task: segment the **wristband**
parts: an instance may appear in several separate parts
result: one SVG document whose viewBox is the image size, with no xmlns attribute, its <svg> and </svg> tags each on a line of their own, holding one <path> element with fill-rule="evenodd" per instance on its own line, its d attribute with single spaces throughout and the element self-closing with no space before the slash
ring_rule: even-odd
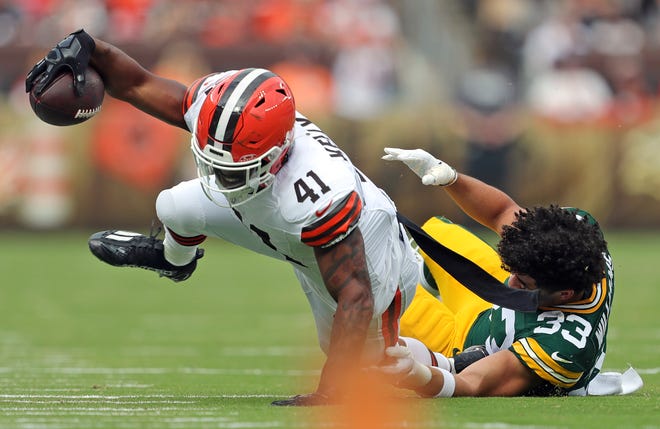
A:
<svg viewBox="0 0 660 429">
<path fill-rule="evenodd" d="M 455 386 L 456 382 L 454 376 L 448 371 L 442 368 L 436 368 L 442 373 L 444 381 L 442 389 L 435 396 L 436 398 L 443 397 L 452 397 L 455 390 Z"/>
</svg>

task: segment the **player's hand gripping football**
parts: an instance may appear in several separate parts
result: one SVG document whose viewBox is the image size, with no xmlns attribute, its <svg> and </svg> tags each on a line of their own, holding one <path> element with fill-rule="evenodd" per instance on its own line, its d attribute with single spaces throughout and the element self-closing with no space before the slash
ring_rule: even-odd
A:
<svg viewBox="0 0 660 429">
<path fill-rule="evenodd" d="M 427 152 L 421 149 L 407 150 L 396 148 L 383 148 L 386 154 L 381 158 L 388 161 L 400 161 L 407 165 L 415 174 L 421 178 L 424 185 L 448 186 L 454 183 L 458 177 L 456 170 L 441 160 L 437 159 Z"/>
<path fill-rule="evenodd" d="M 74 79 L 74 91 L 79 97 L 83 93 L 85 81 L 85 70 L 88 65 L 90 57 L 95 48 L 95 42 L 91 36 L 81 29 L 69 35 L 48 52 L 46 56 L 36 64 L 28 74 L 26 78 L 26 92 L 30 92 L 34 86 L 37 95 L 41 93 L 52 81 L 66 69 L 68 69 L 72 72 Z"/>
</svg>

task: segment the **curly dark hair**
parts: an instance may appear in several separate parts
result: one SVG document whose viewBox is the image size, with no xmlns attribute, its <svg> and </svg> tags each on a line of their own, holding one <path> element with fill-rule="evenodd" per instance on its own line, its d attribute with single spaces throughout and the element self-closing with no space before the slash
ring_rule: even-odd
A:
<svg viewBox="0 0 660 429">
<path fill-rule="evenodd" d="M 603 252 L 607 252 L 607 244 L 597 223 L 589 214 L 572 209 L 565 209 L 555 205 L 544 207 L 536 207 L 518 212 L 513 223 L 504 227 L 497 249 L 502 261 L 502 268 L 510 272 L 532 276 L 539 288 L 554 291 L 571 289 L 577 292 L 589 291 L 593 284 L 603 279 L 605 268 Z M 577 216 L 582 212 L 587 216 Z"/>
</svg>

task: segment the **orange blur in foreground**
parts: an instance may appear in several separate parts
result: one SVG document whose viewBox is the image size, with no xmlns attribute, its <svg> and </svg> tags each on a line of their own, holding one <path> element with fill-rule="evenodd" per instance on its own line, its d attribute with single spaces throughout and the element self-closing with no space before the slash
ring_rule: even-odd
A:
<svg viewBox="0 0 660 429">
<path fill-rule="evenodd" d="M 419 414 L 420 407 L 414 405 L 419 401 L 428 401 L 417 397 L 414 393 L 403 390 L 397 389 L 379 379 L 377 375 L 361 373 L 349 382 L 351 389 L 341 404 L 324 407 L 320 408 L 320 413 L 315 415 L 320 425 L 310 425 L 310 427 L 327 427 L 353 429 L 375 429 L 409 427 L 419 427 L 424 420 Z"/>
</svg>

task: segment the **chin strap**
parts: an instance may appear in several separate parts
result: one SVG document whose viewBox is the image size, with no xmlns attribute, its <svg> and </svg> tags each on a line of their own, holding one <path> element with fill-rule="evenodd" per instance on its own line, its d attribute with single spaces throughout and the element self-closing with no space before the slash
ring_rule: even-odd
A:
<svg viewBox="0 0 660 429">
<path fill-rule="evenodd" d="M 413 222 L 397 212 L 397 218 L 406 228 L 419 247 L 434 261 L 465 287 L 486 301 L 513 310 L 525 312 L 536 312 L 539 306 L 539 290 L 531 291 L 507 287 L 472 261 L 446 247 L 437 241 Z"/>
</svg>

